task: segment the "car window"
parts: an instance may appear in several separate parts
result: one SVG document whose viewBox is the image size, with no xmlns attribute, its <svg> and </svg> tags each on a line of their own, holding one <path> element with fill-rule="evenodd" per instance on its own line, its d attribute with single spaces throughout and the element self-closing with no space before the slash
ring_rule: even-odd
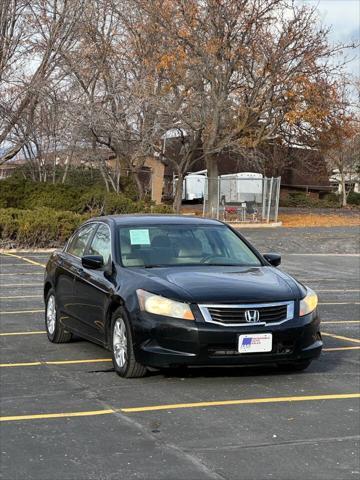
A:
<svg viewBox="0 0 360 480">
<path fill-rule="evenodd" d="M 100 224 L 93 238 L 88 251 L 89 255 L 98 255 L 102 256 L 105 264 L 109 262 L 111 258 L 111 241 L 110 230 L 108 226 L 104 224 Z"/>
<path fill-rule="evenodd" d="M 230 229 L 226 226 L 172 225 L 163 225 L 159 226 L 129 227 L 120 229 L 120 247 L 123 266 L 134 267 L 197 265 L 228 265 L 239 266 L 262 265 L 254 252 Z"/>
<path fill-rule="evenodd" d="M 74 235 L 66 249 L 67 252 L 73 255 L 78 257 L 82 257 L 83 255 L 89 239 L 93 232 L 96 227 L 96 224 L 90 224 L 83 227 Z"/>
</svg>

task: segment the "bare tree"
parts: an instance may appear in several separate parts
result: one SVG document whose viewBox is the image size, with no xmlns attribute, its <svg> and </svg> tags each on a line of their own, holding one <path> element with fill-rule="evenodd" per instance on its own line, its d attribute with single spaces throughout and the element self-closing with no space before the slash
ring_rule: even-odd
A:
<svg viewBox="0 0 360 480">
<path fill-rule="evenodd" d="M 73 42 L 77 24 L 83 10 L 83 0 L 64 0 L 60 2 L 53 0 L 34 0 L 30 1 L 18 0 L 6 0 L 0 4 L 1 47 L 0 52 L 0 111 L 1 115 L 0 132 L 0 144 L 4 150 L 0 157 L 0 165 L 15 156 L 19 152 L 26 142 L 34 120 L 34 113 L 42 97 L 45 86 L 56 68 L 62 50 L 68 50 Z M 20 121 L 23 125 L 22 132 L 22 138 L 17 137 L 14 143 L 13 133 Z"/>
<path fill-rule="evenodd" d="M 255 148 L 278 137 L 282 130 L 296 137 L 315 134 L 323 116 L 333 81 L 331 77 L 336 71 L 336 67 L 330 65 L 329 61 L 340 47 L 331 47 L 327 40 L 327 31 L 318 25 L 315 9 L 282 0 L 205 0 L 179 0 L 170 2 L 134 0 L 135 4 L 153 20 L 158 30 L 162 30 L 166 42 L 156 47 L 159 55 L 159 63 L 169 79 L 169 87 L 182 92 L 185 109 L 178 109 L 183 125 L 188 124 L 196 131 L 201 131 L 202 150 L 206 160 L 209 180 L 209 199 L 210 209 L 216 206 L 218 195 L 218 154 L 224 150 L 241 151 L 245 148 Z"/>
</svg>

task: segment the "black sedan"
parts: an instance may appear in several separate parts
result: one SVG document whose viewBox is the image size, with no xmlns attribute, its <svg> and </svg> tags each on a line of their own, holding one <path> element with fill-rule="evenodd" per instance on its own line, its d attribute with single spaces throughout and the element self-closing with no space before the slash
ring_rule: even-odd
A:
<svg viewBox="0 0 360 480">
<path fill-rule="evenodd" d="M 83 224 L 72 236 L 63 249 L 52 254 L 46 268 L 44 288 L 46 329 L 50 341 L 56 343 L 69 342 L 74 334 L 101 345 L 111 351 L 115 370 L 122 377 L 138 377 L 146 374 L 146 367 L 171 367 L 191 365 L 239 365 L 276 364 L 286 369 L 303 370 L 320 354 L 322 347 L 316 293 L 277 268 L 281 260 L 278 254 L 260 254 L 237 232 L 224 223 L 214 220 L 175 216 L 128 215 L 94 218 Z"/>
</svg>

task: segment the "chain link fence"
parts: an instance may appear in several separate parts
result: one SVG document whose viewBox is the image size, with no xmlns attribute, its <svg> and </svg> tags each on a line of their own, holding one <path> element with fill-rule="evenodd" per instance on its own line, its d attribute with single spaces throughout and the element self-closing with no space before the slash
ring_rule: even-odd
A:
<svg viewBox="0 0 360 480">
<path fill-rule="evenodd" d="M 203 206 L 203 216 L 214 218 L 235 223 L 264 223 L 277 222 L 280 192 L 280 187 L 281 177 L 273 178 L 260 177 L 256 178 L 243 178 L 232 175 L 219 177 L 217 180 L 217 200 L 215 206 L 209 202 L 208 187 L 208 179 L 206 179 Z"/>
</svg>

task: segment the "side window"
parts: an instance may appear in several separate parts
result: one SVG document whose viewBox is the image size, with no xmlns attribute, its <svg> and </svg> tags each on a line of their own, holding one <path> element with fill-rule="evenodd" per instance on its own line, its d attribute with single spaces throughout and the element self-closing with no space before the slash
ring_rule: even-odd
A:
<svg viewBox="0 0 360 480">
<path fill-rule="evenodd" d="M 85 249 L 89 239 L 92 234 L 94 230 L 95 226 L 94 224 L 90 224 L 85 226 L 78 231 L 74 236 L 71 241 L 66 250 L 69 253 L 77 257 L 83 257 Z"/>
<path fill-rule="evenodd" d="M 111 256 L 111 243 L 110 230 L 108 226 L 104 224 L 100 224 L 92 240 L 91 244 L 89 248 L 89 255 L 101 255 L 104 261 L 104 265 L 108 263 Z"/>
</svg>

